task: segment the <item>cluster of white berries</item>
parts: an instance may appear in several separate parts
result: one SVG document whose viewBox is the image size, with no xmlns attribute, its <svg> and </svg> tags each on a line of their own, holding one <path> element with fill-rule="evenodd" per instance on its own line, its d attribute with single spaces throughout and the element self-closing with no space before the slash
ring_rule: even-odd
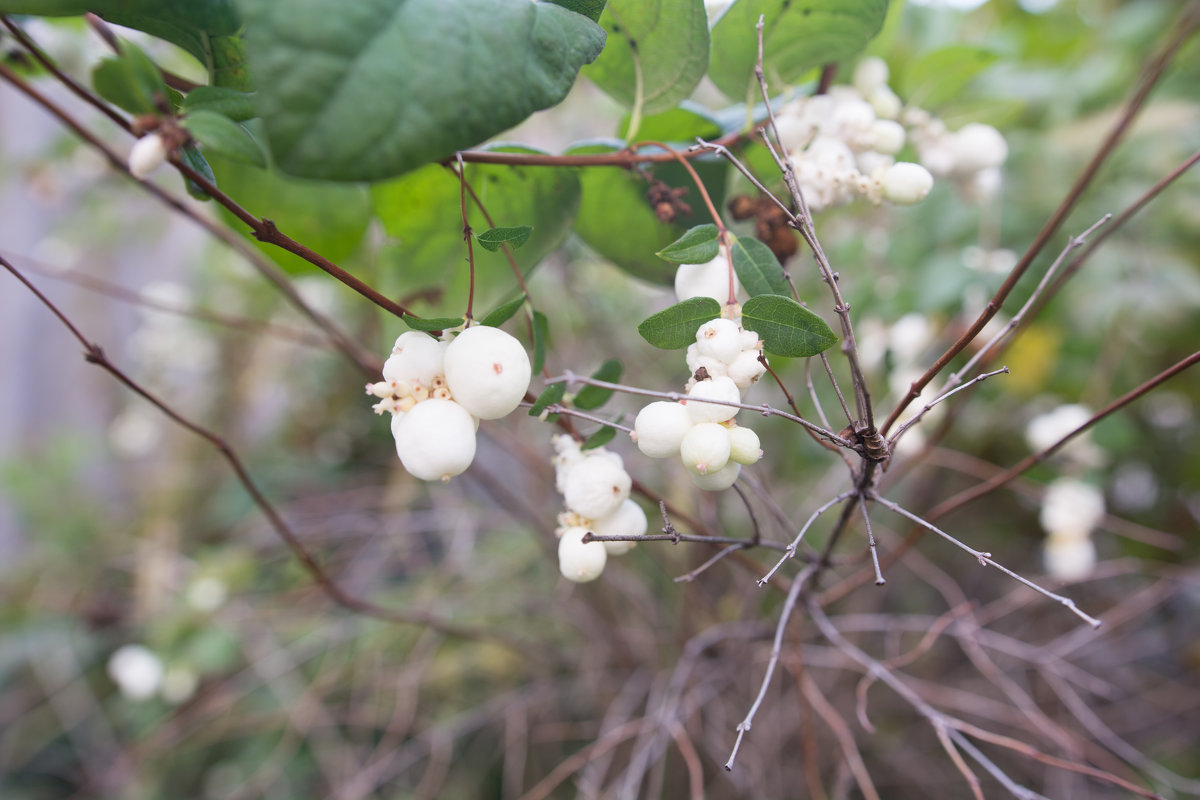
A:
<svg viewBox="0 0 1200 800">
<path fill-rule="evenodd" d="M 366 385 L 367 394 L 381 398 L 373 407 L 377 414 L 391 413 L 391 428 L 398 454 L 405 469 L 418 479 L 447 481 L 466 470 L 474 458 L 478 420 L 501 418 L 514 410 L 527 392 L 532 370 L 526 353 L 516 338 L 494 327 L 470 326 L 450 340 L 439 340 L 425 333 L 410 331 L 399 336 L 383 368 L 383 381 Z"/>
<path fill-rule="evenodd" d="M 697 330 L 696 342 L 687 349 L 687 363 L 692 375 L 686 386 L 688 398 L 680 402 L 657 401 L 645 406 L 635 418 L 633 438 L 641 452 L 653 458 L 680 457 L 696 485 L 705 490 L 716 491 L 729 488 L 737 478 L 743 465 L 756 463 L 762 456 L 759 438 L 754 431 L 735 424 L 738 407 L 705 401 L 741 402 L 743 392 L 756 382 L 766 370 L 759 358 L 763 346 L 756 333 L 743 330 L 738 320 L 722 317 L 705 323 Z M 735 316 L 737 305 L 725 307 L 725 312 Z"/>
<path fill-rule="evenodd" d="M 868 58 L 858 63 L 851 86 L 833 86 L 828 93 L 801 98 L 783 105 L 776 116 L 781 143 L 793 160 L 799 184 L 812 211 L 847 203 L 858 197 L 904 205 L 920 202 L 932 188 L 934 175 L 999 185 L 999 168 L 1008 152 L 1002 135 L 990 126 L 973 124 L 951 134 L 943 122 L 917 107 L 906 107 L 888 85 L 889 69 L 880 58 Z M 910 139 L 916 145 L 920 163 L 896 162 L 895 157 Z"/>
<path fill-rule="evenodd" d="M 584 451 L 571 436 L 562 433 L 553 440 L 557 490 L 563 495 L 565 511 L 559 515 L 556 534 L 559 538 L 558 555 L 561 575 L 574 582 L 588 582 L 598 577 L 604 569 L 609 555 L 622 555 L 634 546 L 633 541 L 583 542 L 583 538 L 589 531 L 600 536 L 641 536 L 647 529 L 648 523 L 644 510 L 629 498 L 632 480 L 624 468 L 621 456 L 602 447 Z"/>
</svg>

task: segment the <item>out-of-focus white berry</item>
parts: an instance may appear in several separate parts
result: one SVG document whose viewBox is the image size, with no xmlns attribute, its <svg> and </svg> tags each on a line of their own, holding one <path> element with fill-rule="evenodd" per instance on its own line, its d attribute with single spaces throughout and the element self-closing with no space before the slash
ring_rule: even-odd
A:
<svg viewBox="0 0 1200 800">
<path fill-rule="evenodd" d="M 752 429 L 738 426 L 729 429 L 729 434 L 731 446 L 730 459 L 735 462 L 747 465 L 756 463 L 763 455 L 759 436 Z"/>
<path fill-rule="evenodd" d="M 889 155 L 897 153 L 903 148 L 906 138 L 905 131 L 902 125 L 892 120 L 876 120 L 872 126 L 871 131 L 871 139 L 874 150 L 880 153 Z"/>
<path fill-rule="evenodd" d="M 1085 406 L 1078 404 L 1064 404 L 1045 414 L 1040 415 L 1030 420 L 1025 429 L 1025 441 L 1033 451 L 1039 452 L 1048 448 L 1065 436 L 1085 423 L 1092 416 L 1092 412 Z"/>
<path fill-rule="evenodd" d="M 1062 536 L 1088 536 L 1105 515 L 1105 506 L 1103 494 L 1097 488 L 1078 480 L 1070 478 L 1059 478 L 1048 485 L 1043 498 L 1039 519 L 1043 529 L 1052 534 Z"/>
<path fill-rule="evenodd" d="M 203 612 L 212 612 L 224 604 L 228 596 L 228 589 L 224 581 L 212 575 L 199 577 L 191 583 L 186 592 L 186 599 L 189 605 L 196 610 Z"/>
<path fill-rule="evenodd" d="M 932 326 L 926 316 L 917 312 L 910 312 L 899 319 L 891 326 L 888 337 L 889 347 L 899 364 L 908 365 L 916 359 L 932 340 L 933 334 Z"/>
<path fill-rule="evenodd" d="M 164 666 L 159 656 L 140 644 L 129 644 L 118 648 L 110 657 L 107 664 L 107 672 L 122 694 L 130 700 L 146 700 L 155 694 L 161 686 L 164 672 Z"/>
<path fill-rule="evenodd" d="M 903 109 L 903 102 L 889 87 L 883 86 L 874 90 L 866 97 L 878 119 L 893 120 L 899 117 Z"/>
<path fill-rule="evenodd" d="M 759 360 L 759 350 L 745 350 L 739 354 L 729 366 L 728 375 L 738 389 L 743 392 L 759 380 L 766 370 L 766 366 Z"/>
<path fill-rule="evenodd" d="M 136 178 L 143 179 L 147 177 L 160 167 L 166 160 L 167 152 L 164 140 L 158 133 L 150 133 L 137 140 L 131 148 L 128 165 L 131 174 Z"/>
<path fill-rule="evenodd" d="M 961 174 L 973 173 L 984 169 L 998 167 L 1003 164 L 1007 157 L 1007 144 L 1002 134 L 994 127 L 979 123 L 971 123 L 952 134 L 949 143 L 953 155 L 956 171 Z"/>
<path fill-rule="evenodd" d="M 730 461 L 726 466 L 716 472 L 705 475 L 701 475 L 694 473 L 689 473 L 693 482 L 701 489 L 707 491 L 719 491 L 727 489 L 733 485 L 740 473 L 742 465 L 736 462 Z"/>
<path fill-rule="evenodd" d="M 185 702 L 193 696 L 198 686 L 199 680 L 195 672 L 187 666 L 176 665 L 166 669 L 161 682 L 161 695 L 166 702 L 176 705 Z"/>
<path fill-rule="evenodd" d="M 455 400 L 474 416 L 483 419 L 495 419 L 511 413 L 518 405 L 528 389 L 531 373 L 531 366 L 525 350 L 515 338 L 500 329 L 488 326 L 474 326 L 461 332 L 446 348 L 444 358 L 444 371 L 446 383 Z"/>
<path fill-rule="evenodd" d="M 560 573 L 568 580 L 579 583 L 589 582 L 599 577 L 606 564 L 608 552 L 601 542 L 582 543 L 582 539 L 589 529 L 582 527 L 572 527 L 563 532 L 558 545 L 558 554 Z"/>
<path fill-rule="evenodd" d="M 856 66 L 853 75 L 852 84 L 862 95 L 868 96 L 876 89 L 887 85 L 889 78 L 889 68 L 885 61 L 876 57 L 863 58 Z"/>
<path fill-rule="evenodd" d="M 1052 535 L 1045 540 L 1043 548 L 1043 559 L 1047 573 L 1062 581 L 1076 581 L 1085 579 L 1091 574 L 1096 564 L 1097 556 L 1094 544 L 1090 538 L 1060 537 Z"/>
<path fill-rule="evenodd" d="M 900 205 L 911 205 L 919 202 L 927 196 L 933 185 L 933 177 L 927 169 L 919 164 L 908 162 L 899 162 L 890 166 L 883 176 L 883 194 L 890 202 Z"/>
<path fill-rule="evenodd" d="M 694 297 L 711 297 L 723 304 L 727 303 L 729 298 L 729 262 L 726 249 L 722 247 L 717 257 L 703 264 L 680 264 L 676 272 L 674 286 L 677 300 L 681 302 Z M 735 274 L 734 279 L 735 296 L 740 304 L 748 298 Z"/>
<path fill-rule="evenodd" d="M 596 454 L 586 454 L 578 462 L 569 467 L 563 486 L 564 503 L 567 508 L 588 519 L 599 519 L 614 513 L 628 497 L 632 483 L 631 479 L 618 460 Z"/>
<path fill-rule="evenodd" d="M 805 159 L 815 162 L 828 171 L 854 169 L 855 163 L 853 152 L 842 140 L 829 136 L 822 135 L 817 137 L 804 152 Z"/>
<path fill-rule="evenodd" d="M 680 448 L 681 460 L 688 470 L 699 475 L 703 475 L 719 471 L 727 464 L 730 458 L 732 445 L 729 428 L 711 421 L 694 425 L 682 440 Z"/>
<path fill-rule="evenodd" d="M 738 387 L 730 377 L 722 376 L 699 382 L 689 391 L 686 407 L 690 417 L 695 423 L 708 422 L 723 422 L 734 417 L 739 411 L 738 407 L 702 402 L 698 402 L 704 400 L 716 400 L 728 402 L 740 402 L 741 398 Z"/>
<path fill-rule="evenodd" d="M 853 147 L 865 146 L 869 147 L 872 128 L 877 116 L 870 104 L 860 99 L 854 98 L 837 103 L 831 122 L 834 130 L 840 133 L 841 137 Z"/>
<path fill-rule="evenodd" d="M 999 195 L 1003 187 L 1003 171 L 998 167 L 989 167 L 979 171 L 972 176 L 967 185 L 968 190 L 975 201 L 979 202 L 993 198 Z"/>
<path fill-rule="evenodd" d="M 648 528 L 648 520 L 642 508 L 632 500 L 626 499 L 615 512 L 603 518 L 594 520 L 591 529 L 597 536 L 642 536 Z M 602 543 L 610 555 L 622 555 L 634 547 L 636 543 L 632 541 L 608 541 Z"/>
<path fill-rule="evenodd" d="M 677 455 L 683 438 L 692 426 L 692 420 L 686 407 L 678 402 L 655 401 L 642 408 L 635 419 L 634 426 L 634 440 L 643 454 L 653 458 L 665 458 Z"/>
<path fill-rule="evenodd" d="M 740 335 L 741 331 L 737 323 L 725 318 L 718 318 L 704 323 L 698 329 L 696 335 L 696 343 L 700 355 L 707 356 L 728 364 L 733 361 L 741 350 Z"/>
<path fill-rule="evenodd" d="M 476 447 L 475 421 L 467 410 L 455 401 L 430 399 L 416 404 L 406 413 L 393 417 L 391 428 L 395 441 L 397 453 L 405 469 L 416 478 L 429 481 L 437 480 L 446 481 L 466 470 L 472 462 Z"/>
<path fill-rule="evenodd" d="M 409 331 L 400 335 L 396 340 L 391 354 L 385 362 L 383 369 L 384 382 L 409 384 L 418 383 L 429 389 L 435 378 L 443 373 L 444 354 L 447 345 L 425 333 L 417 331 Z"/>
</svg>

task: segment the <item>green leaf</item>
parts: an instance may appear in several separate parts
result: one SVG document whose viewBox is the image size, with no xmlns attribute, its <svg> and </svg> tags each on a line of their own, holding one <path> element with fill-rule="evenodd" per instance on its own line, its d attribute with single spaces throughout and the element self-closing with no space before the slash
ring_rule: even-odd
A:
<svg viewBox="0 0 1200 800">
<path fill-rule="evenodd" d="M 441 294 L 441 301 L 432 300 L 419 309 L 421 314 L 461 313 L 468 292 L 469 274 L 462 232 L 459 179 L 452 171 L 432 164 L 370 188 L 375 211 L 395 245 L 383 250 L 384 271 L 379 289 L 393 297 L 428 289 Z M 561 244 L 570 230 L 580 201 L 580 186 L 576 169 L 476 164 L 465 164 L 466 178 L 497 225 L 530 221 L 534 229 L 527 243 L 512 255 L 522 273 L 528 275 L 541 260 Z M 476 280 L 475 299 L 484 309 L 512 296 L 516 279 L 506 255 L 479 249 L 475 254 Z M 468 219 L 472 227 L 484 231 L 491 226 L 468 194 Z M 500 150 L 533 153 L 532 149 L 507 147 Z"/>
<path fill-rule="evenodd" d="M 597 57 L 604 43 L 604 31 L 588 18 L 556 5 L 525 0 L 303 0 L 242 0 L 248 49 L 258 88 L 258 108 L 266 124 L 271 151 L 280 169 L 300 176 L 343 181 L 366 181 L 387 178 L 448 157 L 522 121 L 533 112 L 559 103 L 572 85 L 579 67 Z"/>
<path fill-rule="evenodd" d="M 135 45 L 126 41 L 120 41 L 120 57 L 103 59 L 93 71 L 92 77 L 94 90 L 105 99 L 123 109 L 135 114 L 149 114 L 158 112 L 160 102 L 166 100 L 168 90 L 157 67 L 151 59 Z"/>
<path fill-rule="evenodd" d="M 755 331 L 764 343 L 764 349 L 768 354 L 786 357 L 808 357 L 817 355 L 836 343 L 837 337 L 824 320 L 789 297 L 771 294 L 764 294 L 749 299 L 742 307 L 742 322 L 744 329 Z"/>
<path fill-rule="evenodd" d="M 695 342 L 696 331 L 703 323 L 720 316 L 722 306 L 712 297 L 695 297 L 672 306 L 645 319 L 638 327 L 639 332 L 645 340 L 655 347 L 662 349 L 683 349 Z"/>
<path fill-rule="evenodd" d="M 637 132 L 638 138 L 669 143 L 685 143 L 689 146 L 695 143 L 695 138 L 700 137 L 709 140 L 720 137 L 724 131 L 719 121 L 713 118 L 703 107 L 693 106 L 685 101 L 683 106 L 643 118 Z M 618 131 L 628 131 L 631 120 L 630 115 L 624 115 L 618 125 Z"/>
<path fill-rule="evenodd" d="M 491 327 L 498 327 L 515 315 L 527 299 L 526 295 L 522 295 L 498 307 L 489 313 L 481 320 L 480 324 Z"/>
<path fill-rule="evenodd" d="M 678 264 L 701 264 L 709 262 L 719 254 L 719 232 L 715 224 L 710 223 L 691 228 L 685 234 L 670 245 L 656 253 L 660 258 Z"/>
<path fill-rule="evenodd" d="M 184 126 L 194 138 L 207 148 L 235 160 L 246 162 L 259 167 L 266 167 L 265 157 L 260 147 L 246 129 L 224 116 L 212 111 L 199 110 L 188 114 Z"/>
<path fill-rule="evenodd" d="M 414 330 L 426 332 L 439 332 L 459 327 L 464 324 L 464 317 L 424 318 L 419 318 L 404 313 L 402 320 L 408 327 Z"/>
<path fill-rule="evenodd" d="M 614 438 L 617 432 L 616 428 L 609 426 L 604 426 L 586 438 L 580 445 L 580 450 L 584 451 L 597 448 L 606 444 Z"/>
<path fill-rule="evenodd" d="M 239 122 L 255 117 L 257 113 L 254 107 L 254 94 L 225 87 L 211 86 L 202 86 L 194 89 L 187 94 L 183 102 L 183 110 L 188 113 L 200 111 L 212 111 Z"/>
<path fill-rule="evenodd" d="M 576 407 L 583 410 L 590 410 L 603 406 L 613 394 L 613 389 L 587 385 L 576 396 L 573 402 Z M 592 379 L 614 383 L 619 380 L 622 372 L 622 366 L 620 361 L 616 358 L 605 361 L 592 375 Z"/>
<path fill-rule="evenodd" d="M 532 315 L 533 321 L 534 356 L 532 366 L 532 373 L 540 373 L 545 363 L 546 347 L 548 336 L 548 319 L 542 312 L 534 310 Z"/>
<path fill-rule="evenodd" d="M 364 187 L 298 180 L 274 170 L 263 170 L 248 164 L 213 155 L 211 160 L 221 188 L 250 212 L 269 217 L 281 231 L 298 239 L 314 251 L 336 263 L 343 262 L 358 250 L 372 218 L 369 197 Z M 219 213 L 233 229 L 246 236 L 265 255 L 293 274 L 313 273 L 317 268 L 303 259 L 278 247 L 255 240 L 241 221 L 222 208 Z"/>
<path fill-rule="evenodd" d="M 552 405 L 561 404 L 564 398 L 566 386 L 565 382 L 559 382 L 546 387 L 538 397 L 529 411 L 530 416 L 539 416 L 548 406 Z"/>
<path fill-rule="evenodd" d="M 996 53 L 987 49 L 970 45 L 950 45 L 923 55 L 911 63 L 905 72 L 901 84 L 903 95 L 910 104 L 928 108 L 936 108 L 960 96 L 968 84 L 981 72 L 993 63 L 998 57 Z"/>
<path fill-rule="evenodd" d="M 633 108 L 628 136 L 634 136 L 643 115 L 669 110 L 690 95 L 707 70 L 710 48 L 707 21 L 703 0 L 609 0 L 599 23 L 609 34 L 603 52 L 583 73 L 616 101 Z"/>
<path fill-rule="evenodd" d="M 754 73 L 758 50 L 756 26 L 760 15 L 764 15 L 764 70 L 769 80 L 790 84 L 812 69 L 850 57 L 860 51 L 880 30 L 886 16 L 888 0 L 738 0 L 720 17 L 712 31 L 712 62 L 708 74 L 720 90 L 735 101 L 753 100 L 760 93 Z M 785 87 L 771 83 L 773 95 Z"/>
<path fill-rule="evenodd" d="M 513 250 L 520 248 L 529 238 L 533 230 L 532 226 L 516 226 L 514 227 L 502 227 L 492 228 L 476 236 L 476 240 L 488 251 L 495 252 L 501 249 L 502 245 L 506 244 Z"/>
<path fill-rule="evenodd" d="M 204 155 L 193 145 L 188 145 L 180 150 L 180 158 L 194 170 L 211 183 L 217 186 L 217 181 L 212 168 Z M 206 190 L 189 178 L 185 178 L 185 188 L 192 197 L 203 201 L 207 201 L 212 199 Z"/>
<path fill-rule="evenodd" d="M 782 295 L 789 295 L 789 286 L 782 267 L 775 255 L 767 245 L 753 237 L 740 237 L 734 241 L 732 249 L 734 268 L 739 280 L 750 297 L 767 294 Z"/>
<path fill-rule="evenodd" d="M 548 0 L 551 2 L 587 17 L 593 21 L 598 21 L 605 6 L 606 0 Z"/>
</svg>

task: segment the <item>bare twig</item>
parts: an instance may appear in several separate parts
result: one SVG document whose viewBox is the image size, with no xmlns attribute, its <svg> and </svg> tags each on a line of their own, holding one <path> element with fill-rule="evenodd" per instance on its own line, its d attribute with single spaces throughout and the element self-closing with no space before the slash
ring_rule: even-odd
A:
<svg viewBox="0 0 1200 800">
<path fill-rule="evenodd" d="M 795 555 L 801 541 L 808 530 L 817 519 L 828 510 L 839 503 L 856 494 L 856 490 L 848 490 L 838 495 L 816 509 L 804 524 L 793 541 L 787 546 L 784 556 L 762 577 L 757 582 L 760 587 L 765 586 L 784 563 Z"/>
<path fill-rule="evenodd" d="M 888 439 L 889 446 L 894 448 L 896 443 L 905 431 L 918 423 L 933 407 L 946 400 L 958 392 L 966 389 L 991 377 L 1001 374 L 1007 374 L 1011 371 L 1005 366 L 999 369 L 979 375 L 964 384 L 951 388 L 929 402 L 915 415 L 899 427 Z"/>
</svg>

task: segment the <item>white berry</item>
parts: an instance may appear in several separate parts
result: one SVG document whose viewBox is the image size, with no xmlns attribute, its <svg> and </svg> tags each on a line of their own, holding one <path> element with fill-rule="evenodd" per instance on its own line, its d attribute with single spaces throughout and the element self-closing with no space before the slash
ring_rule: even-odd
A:
<svg viewBox="0 0 1200 800">
<path fill-rule="evenodd" d="M 688 299 L 701 296 L 711 297 L 723 304 L 729 301 L 729 259 L 723 247 L 721 252 L 712 260 L 703 264 L 680 264 L 677 270 L 674 283 L 677 300 L 681 302 Z M 735 295 L 739 302 L 744 302 L 747 297 L 735 274 L 734 279 Z"/>
<path fill-rule="evenodd" d="M 696 424 L 682 440 L 680 450 L 681 459 L 689 471 L 701 475 L 714 473 L 722 469 L 729 461 L 732 447 L 729 429 L 722 425 L 711 422 Z"/>
<path fill-rule="evenodd" d="M 759 437 L 752 429 L 744 427 L 734 427 L 729 429 L 729 434 L 731 446 L 730 459 L 735 462 L 748 465 L 755 463 L 761 458 L 763 454 Z"/>
<path fill-rule="evenodd" d="M 995 128 L 986 124 L 970 123 L 951 135 L 949 145 L 954 157 L 956 171 L 965 174 L 1002 165 L 1007 157 L 1007 144 L 1002 134 Z"/>
<path fill-rule="evenodd" d="M 759 380 L 766 370 L 766 366 L 759 360 L 759 350 L 745 350 L 738 355 L 728 367 L 728 376 L 742 393 Z"/>
<path fill-rule="evenodd" d="M 718 400 L 728 402 L 741 402 L 739 389 L 732 379 L 726 376 L 698 382 L 689 392 L 686 407 L 693 422 L 722 422 L 732 418 L 738 413 L 739 409 L 735 406 L 719 405 L 698 401 L 705 400 Z"/>
<path fill-rule="evenodd" d="M 727 364 L 731 363 L 741 350 L 740 335 L 741 331 L 738 325 L 730 319 L 718 318 L 707 322 L 700 326 L 696 334 L 696 342 L 699 354 Z"/>
<path fill-rule="evenodd" d="M 634 423 L 634 438 L 639 449 L 644 454 L 653 458 L 666 458 L 678 454 L 682 439 L 692 427 L 692 422 L 686 407 L 677 402 L 657 401 L 647 405 L 638 413 Z"/>
<path fill-rule="evenodd" d="M 889 77 L 889 67 L 882 59 L 875 57 L 870 57 L 862 60 L 855 67 L 852 82 L 854 87 L 865 96 L 869 96 L 874 90 L 880 87 L 886 87 Z"/>
<path fill-rule="evenodd" d="M 564 503 L 568 509 L 586 518 L 594 520 L 605 517 L 615 512 L 628 497 L 632 483 L 631 478 L 618 461 L 598 454 L 589 454 L 570 467 L 563 482 Z"/>
<path fill-rule="evenodd" d="M 1060 478 L 1049 484 L 1044 495 L 1039 520 L 1043 528 L 1049 533 L 1061 536 L 1087 537 L 1105 515 L 1104 495 L 1097 488 L 1078 480 L 1070 478 Z"/>
<path fill-rule="evenodd" d="M 890 202 L 900 205 L 911 205 L 919 202 L 927 196 L 933 185 L 933 176 L 924 166 L 910 162 L 898 162 L 887 169 L 883 178 L 883 194 Z"/>
<path fill-rule="evenodd" d="M 1097 558 L 1094 544 L 1090 538 L 1066 538 L 1051 536 L 1044 542 L 1043 557 L 1046 572 L 1062 581 L 1077 581 L 1087 578 L 1094 568 Z"/>
<path fill-rule="evenodd" d="M 128 165 L 131 174 L 136 178 L 143 179 L 147 177 L 157 169 L 165 162 L 167 154 L 166 146 L 162 137 L 156 133 L 152 133 L 138 139 L 131 148 Z"/>
<path fill-rule="evenodd" d="M 528 389 L 531 373 L 531 366 L 525 350 L 515 338 L 503 331 L 490 326 L 474 326 L 460 333 L 445 350 L 444 367 L 446 383 L 455 400 L 473 415 L 481 419 L 495 419 L 511 413 L 518 405 Z"/>
<path fill-rule="evenodd" d="M 475 421 L 463 407 L 454 401 L 430 399 L 416 404 L 406 413 L 392 417 L 392 432 L 395 439 L 397 453 L 405 469 L 417 479 L 446 481 L 466 470 L 472 462 L 476 448 Z"/>
<path fill-rule="evenodd" d="M 606 564 L 608 552 L 601 542 L 582 543 L 582 539 L 589 529 L 582 527 L 572 527 L 564 531 L 559 541 L 558 554 L 560 573 L 568 580 L 579 583 L 589 582 L 600 576 Z"/>
<path fill-rule="evenodd" d="M 892 120 L 878 120 L 873 123 L 871 130 L 871 139 L 875 152 L 891 155 L 900 151 L 904 146 L 906 137 L 904 128 L 901 124 Z"/>
<path fill-rule="evenodd" d="M 630 499 L 625 499 L 615 512 L 603 518 L 594 520 L 591 529 L 597 536 L 642 536 L 648 528 L 648 520 L 642 508 Z M 602 543 L 610 555 L 622 555 L 637 544 L 632 541 L 607 541 Z"/>
<path fill-rule="evenodd" d="M 417 331 L 409 331 L 400 335 L 396 340 L 391 354 L 384 364 L 383 377 L 386 382 L 418 383 L 428 390 L 437 376 L 442 374 L 446 344 L 425 333 Z"/>
<path fill-rule="evenodd" d="M 701 489 L 707 491 L 719 491 L 730 488 L 736 480 L 740 473 L 743 465 L 731 461 L 726 466 L 714 473 L 706 475 L 701 475 L 694 473 L 690 473 L 693 482 Z"/>
</svg>

